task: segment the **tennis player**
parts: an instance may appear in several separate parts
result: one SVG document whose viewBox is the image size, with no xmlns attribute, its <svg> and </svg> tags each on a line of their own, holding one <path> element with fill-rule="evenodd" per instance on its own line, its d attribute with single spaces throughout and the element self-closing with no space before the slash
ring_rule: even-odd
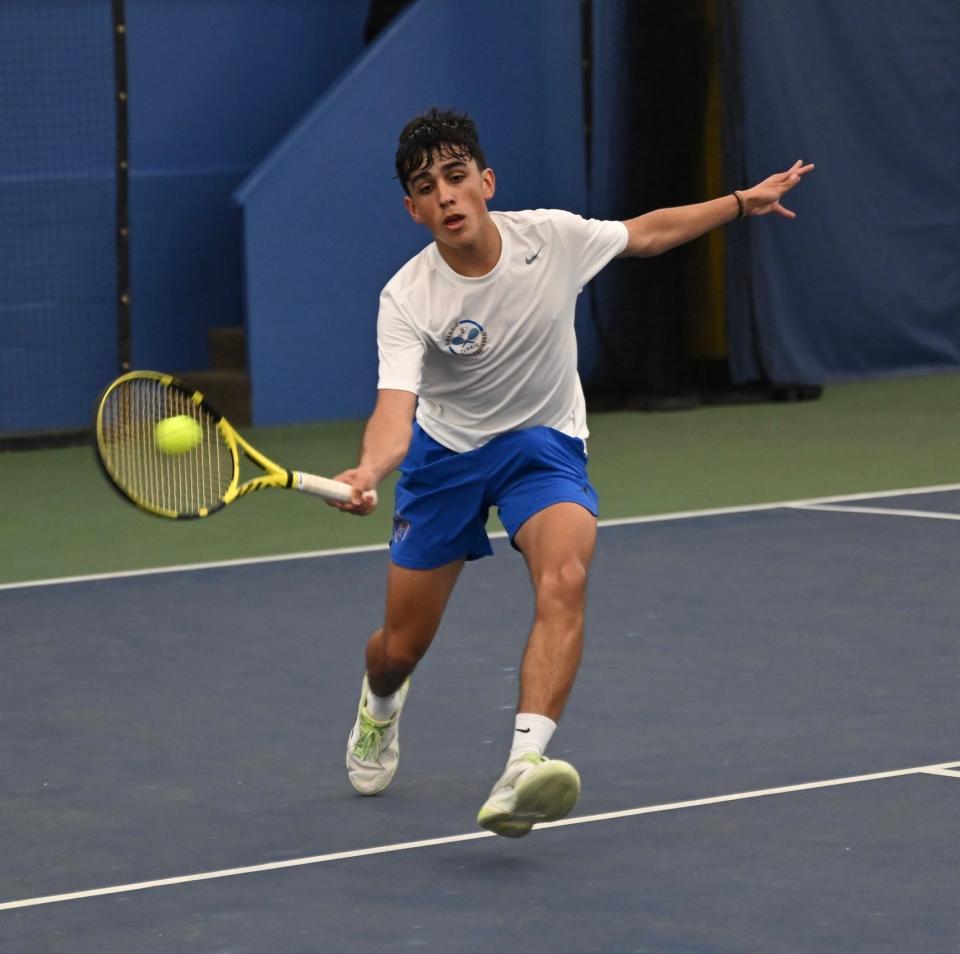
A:
<svg viewBox="0 0 960 954">
<path fill-rule="evenodd" d="M 378 321 L 379 378 L 377 403 L 364 431 L 358 465 L 337 476 L 354 487 L 354 499 L 338 508 L 362 516 L 373 509 L 365 495 L 399 465 L 384 622 L 369 639 L 357 719 L 349 735 L 346 761 L 350 782 L 358 792 L 371 796 L 387 788 L 399 764 L 398 724 L 413 670 L 430 646 L 464 563 L 493 553 L 485 528 L 489 507 L 496 506 L 510 540 L 526 561 L 535 600 L 535 616 L 523 656 L 513 742 L 503 774 L 478 812 L 478 824 L 502 836 L 523 837 L 536 822 L 560 819 L 574 807 L 581 786 L 574 766 L 544 755 L 569 695 L 581 658 L 588 573 L 595 547 L 598 500 L 587 474 L 585 401 L 578 376 L 574 321 L 575 299 L 589 280 L 616 256 L 655 256 L 738 218 L 774 213 L 794 217 L 779 201 L 814 167 L 801 162 L 751 188 L 703 203 L 654 211 L 625 221 L 588 220 L 566 211 L 490 212 L 487 207 L 495 192 L 495 173 L 486 163 L 474 122 L 464 114 L 434 108 L 405 125 L 395 156 L 407 213 L 430 232 L 433 241 L 396 273 L 381 292 Z"/>
</svg>

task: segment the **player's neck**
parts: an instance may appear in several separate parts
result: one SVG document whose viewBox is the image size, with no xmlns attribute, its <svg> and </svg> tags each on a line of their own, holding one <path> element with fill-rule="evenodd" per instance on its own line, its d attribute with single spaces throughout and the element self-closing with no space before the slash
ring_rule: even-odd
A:
<svg viewBox="0 0 960 954">
<path fill-rule="evenodd" d="M 491 218 L 487 215 L 476 239 L 468 245 L 457 247 L 450 246 L 438 241 L 436 243 L 439 253 L 449 267 L 459 274 L 468 277 L 481 277 L 492 271 L 496 266 L 500 258 L 502 247 L 502 239 L 499 231 Z"/>
</svg>

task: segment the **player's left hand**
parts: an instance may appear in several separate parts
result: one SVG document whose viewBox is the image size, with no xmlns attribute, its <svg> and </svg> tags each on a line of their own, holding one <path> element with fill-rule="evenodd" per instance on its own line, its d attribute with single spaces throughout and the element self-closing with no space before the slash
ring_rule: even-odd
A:
<svg viewBox="0 0 960 954">
<path fill-rule="evenodd" d="M 813 163 L 804 165 L 800 159 L 793 166 L 784 172 L 776 173 L 757 185 L 741 192 L 746 208 L 746 215 L 759 216 L 774 213 L 790 219 L 797 218 L 795 213 L 781 205 L 780 199 L 798 184 L 805 175 L 816 167 Z"/>
</svg>

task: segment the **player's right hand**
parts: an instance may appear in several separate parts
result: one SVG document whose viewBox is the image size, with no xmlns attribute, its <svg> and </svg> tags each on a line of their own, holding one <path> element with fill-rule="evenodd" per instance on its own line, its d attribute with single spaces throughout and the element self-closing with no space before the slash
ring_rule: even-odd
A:
<svg viewBox="0 0 960 954">
<path fill-rule="evenodd" d="M 351 485 L 353 489 L 353 499 L 348 502 L 327 501 L 328 505 L 343 512 L 350 513 L 357 516 L 364 516 L 373 512 L 377 505 L 375 476 L 370 472 L 362 468 L 351 468 L 337 475 L 334 479 Z"/>
</svg>

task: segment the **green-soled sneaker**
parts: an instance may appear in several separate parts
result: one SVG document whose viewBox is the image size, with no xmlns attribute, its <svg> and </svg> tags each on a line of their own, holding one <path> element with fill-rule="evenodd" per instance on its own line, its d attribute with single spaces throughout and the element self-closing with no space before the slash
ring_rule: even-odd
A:
<svg viewBox="0 0 960 954">
<path fill-rule="evenodd" d="M 369 689 L 367 675 L 363 680 L 356 721 L 349 735 L 346 756 L 346 765 L 350 782 L 355 790 L 364 795 L 376 795 L 389 785 L 397 770 L 399 759 L 398 723 L 409 688 L 409 679 L 404 682 L 399 691 L 398 706 L 392 717 L 386 721 L 374 720 L 366 709 L 366 702 Z"/>
<path fill-rule="evenodd" d="M 580 792 L 580 778 L 574 767 L 565 761 L 551 760 L 534 753 L 530 753 L 509 764 L 478 813 L 477 820 L 480 826 L 504 837 L 518 838 L 527 835 L 535 823 L 559 820 L 572 811 Z"/>
</svg>

